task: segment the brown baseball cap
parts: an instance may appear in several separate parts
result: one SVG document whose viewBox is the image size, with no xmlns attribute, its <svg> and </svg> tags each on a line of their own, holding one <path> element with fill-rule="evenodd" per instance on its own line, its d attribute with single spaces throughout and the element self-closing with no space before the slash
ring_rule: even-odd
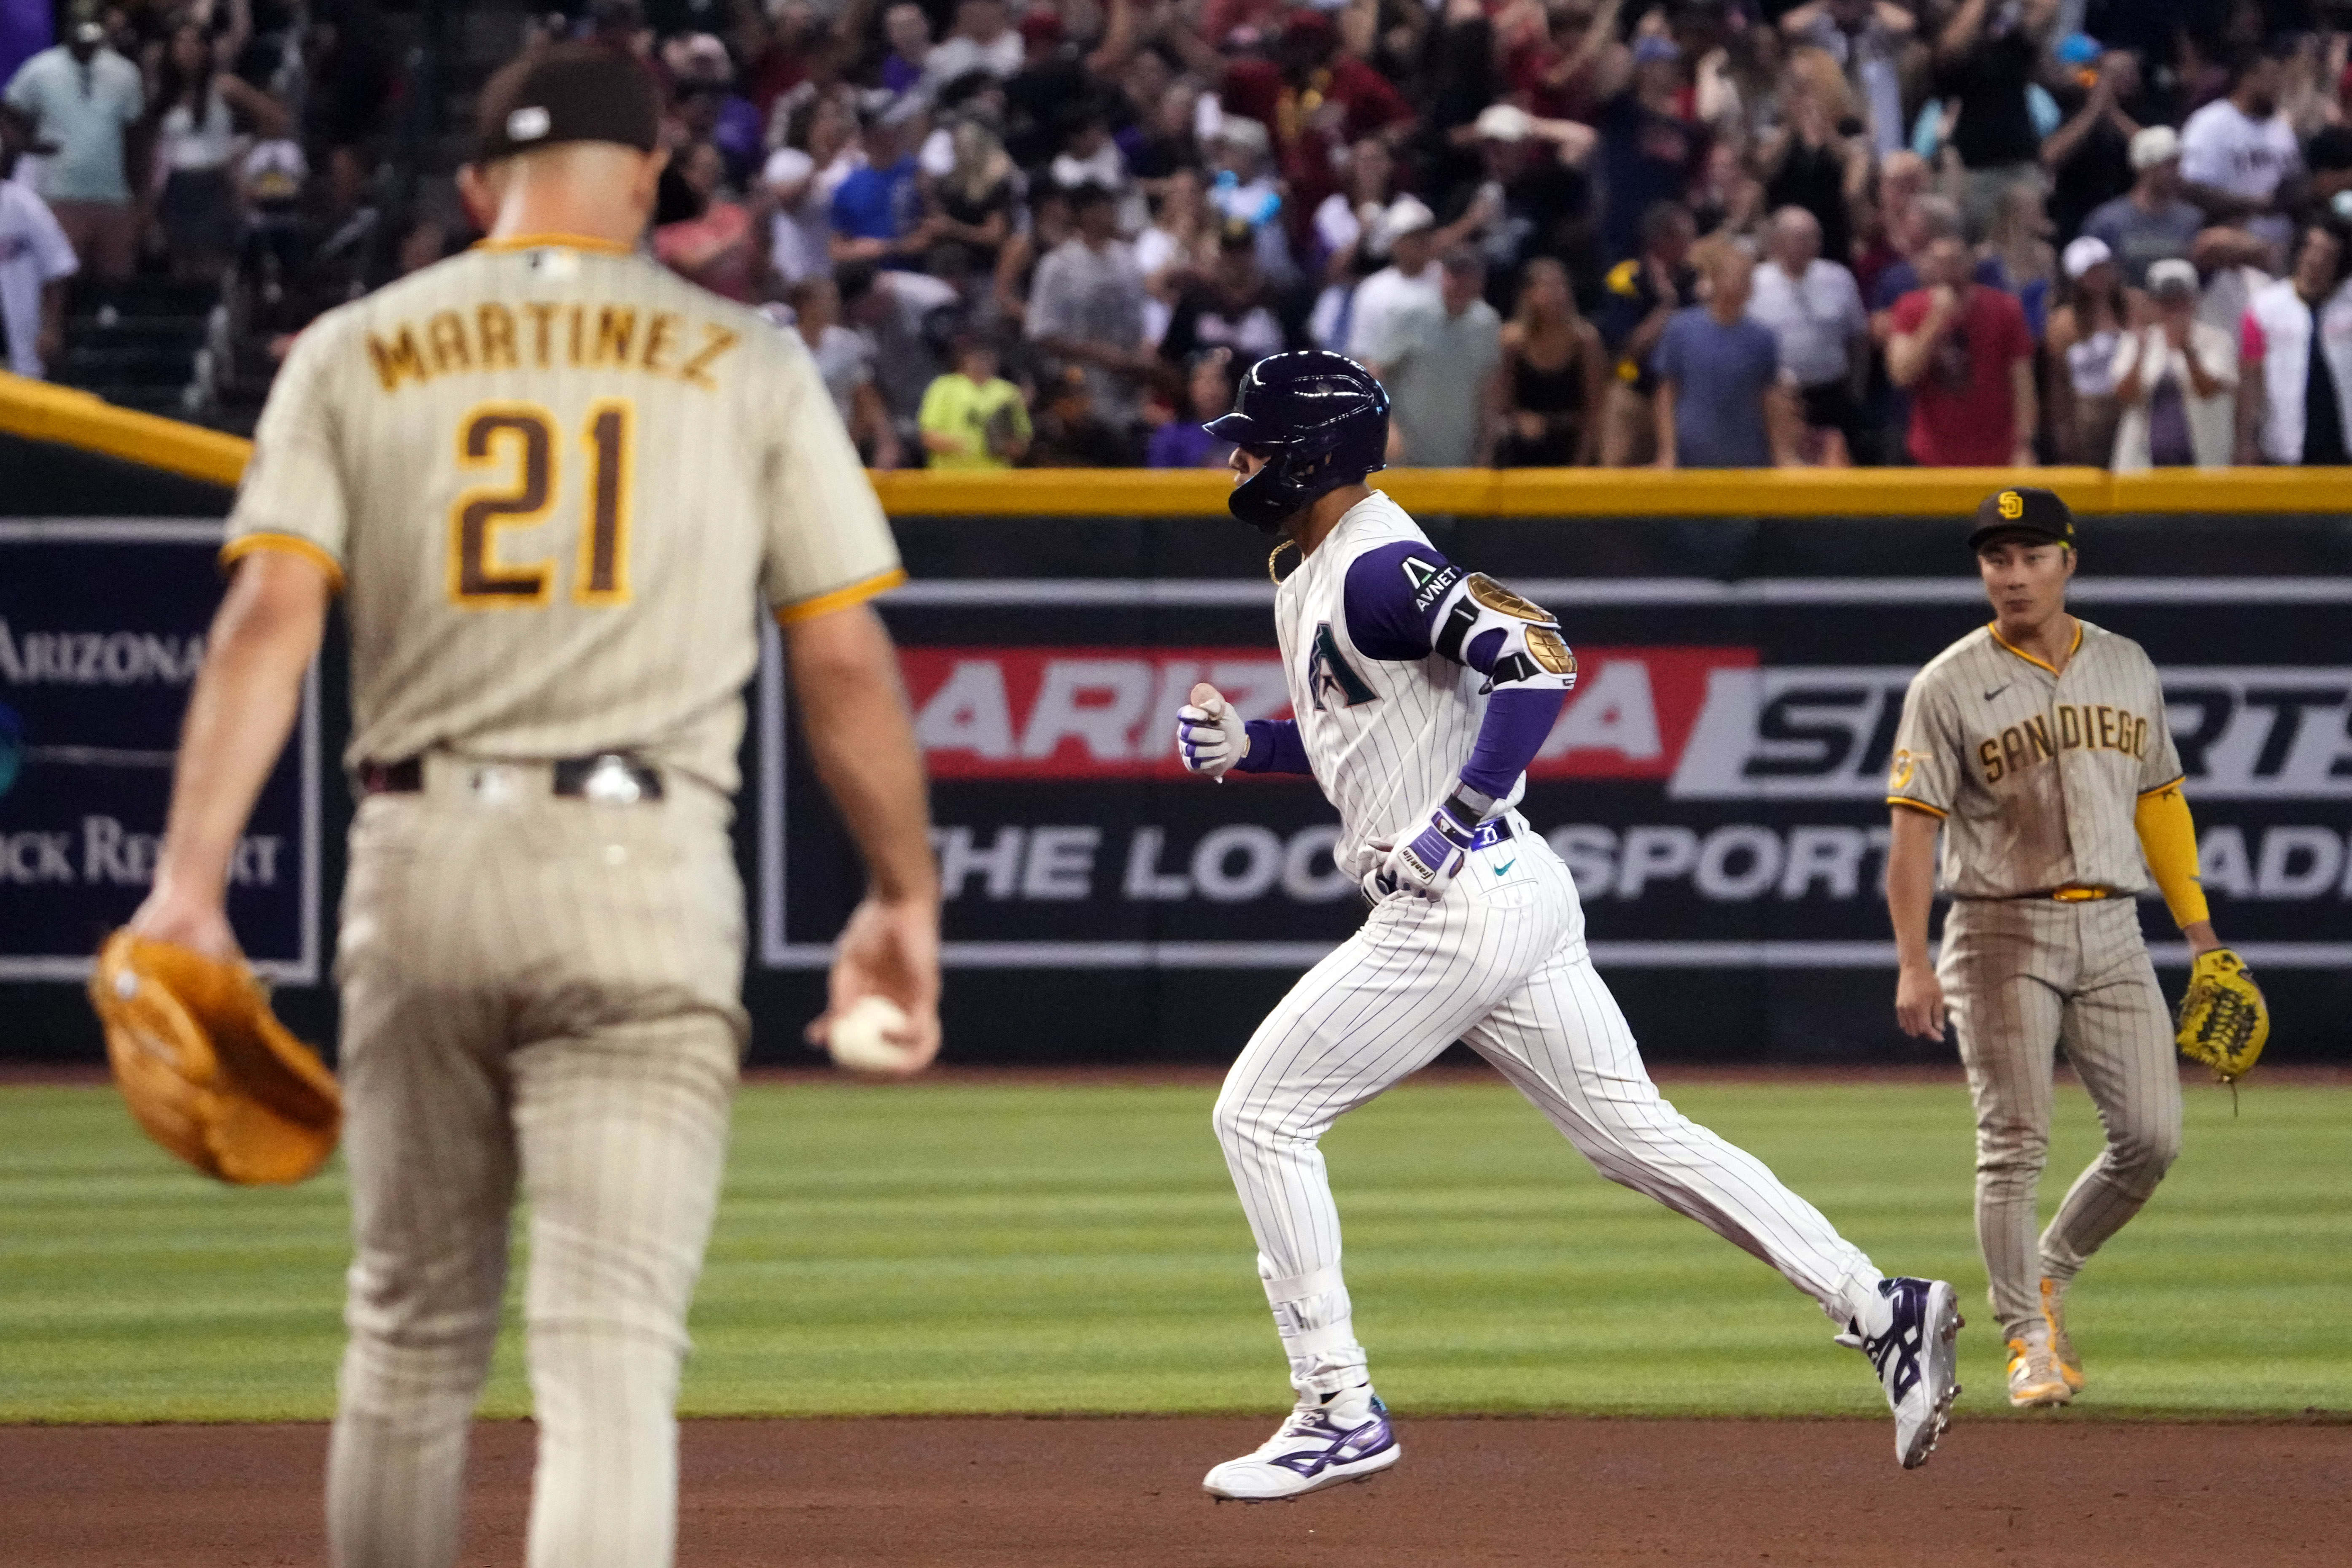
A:
<svg viewBox="0 0 2352 1568">
<path fill-rule="evenodd" d="M 1977 509 L 1968 545 L 1973 552 L 1996 541 L 2011 539 L 2076 546 L 2075 528 L 2070 509 L 2055 492 L 2041 488 L 2017 487 L 2003 489 L 1987 497 Z"/>
<path fill-rule="evenodd" d="M 480 101 L 478 162 L 488 162 L 567 142 L 604 142 L 651 153 L 658 144 L 661 109 L 653 79 L 646 68 L 630 56 L 596 43 L 567 43 L 503 67 L 485 86 Z"/>
</svg>

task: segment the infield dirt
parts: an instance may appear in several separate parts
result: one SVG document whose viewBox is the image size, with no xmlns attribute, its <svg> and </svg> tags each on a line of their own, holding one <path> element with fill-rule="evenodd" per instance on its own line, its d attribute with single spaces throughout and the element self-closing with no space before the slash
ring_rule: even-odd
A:
<svg viewBox="0 0 2352 1568">
<path fill-rule="evenodd" d="M 1962 1423 L 1926 1469 L 1899 1472 L 1884 1422 L 1427 1419 L 1401 1426 L 1407 1459 L 1385 1477 L 1281 1505 L 1213 1505 L 1197 1487 L 1207 1466 L 1262 1441 L 1272 1419 L 846 1419 L 688 1422 L 684 1425 L 680 1568 L 1273 1568 L 1325 1562 L 1362 1568 L 1505 1563 L 2124 1568 L 2284 1568 L 2343 1563 L 2352 1531 L 2352 1425 L 2105 1423 L 2059 1417 Z M 291 1426 L 0 1427 L 0 1558 L 42 1568 L 272 1568 L 324 1562 L 320 1495 L 326 1428 Z M 520 1564 L 533 1428 L 496 1421 L 477 1426 L 465 1568 Z"/>
</svg>

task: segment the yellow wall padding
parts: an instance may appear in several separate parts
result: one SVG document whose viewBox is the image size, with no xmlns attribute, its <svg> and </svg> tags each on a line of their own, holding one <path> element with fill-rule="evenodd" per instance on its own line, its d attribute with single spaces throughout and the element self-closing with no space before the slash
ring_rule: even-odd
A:
<svg viewBox="0 0 2352 1568">
<path fill-rule="evenodd" d="M 1718 470 L 1598 469 L 1391 469 L 1374 481 L 1405 507 L 1421 513 L 1503 517 L 1646 516 L 1806 516 L 1957 518 L 1968 514 L 1990 491 L 2021 480 L 2054 489 L 2081 513 L 2318 513 L 2352 511 L 2352 469 L 2247 468 L 2201 471 L 2175 469 L 2124 476 L 2085 467 L 2037 469 L 1943 468 Z M 900 516 L 1201 516 L 1222 512 L 1230 478 L 1213 470 L 1034 469 L 992 472 L 900 471 L 873 476 L 887 510 Z M 79 447 L 213 483 L 234 486 L 251 450 L 248 441 L 192 425 L 113 407 L 85 393 L 0 374 L 0 432 Z"/>
<path fill-rule="evenodd" d="M 250 453 L 249 441 L 176 420 L 114 407 L 90 394 L 0 373 L 0 432 L 96 452 L 141 465 L 227 487 L 236 486 Z"/>
</svg>

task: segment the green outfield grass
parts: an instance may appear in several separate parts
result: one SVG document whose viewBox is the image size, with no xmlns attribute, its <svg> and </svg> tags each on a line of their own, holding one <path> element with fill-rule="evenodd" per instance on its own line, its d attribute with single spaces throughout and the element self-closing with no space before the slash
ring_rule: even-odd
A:
<svg viewBox="0 0 2352 1568">
<path fill-rule="evenodd" d="M 826 1083 L 754 1085 L 740 1099 L 725 1203 L 697 1307 L 684 1405 L 693 1414 L 1265 1411 L 1287 1398 L 1245 1228 L 1206 1123 L 1213 1087 L 940 1083 L 885 1089 Z M 1870 1413 L 1883 1408 L 1861 1358 L 1832 1347 L 1822 1315 L 1762 1266 L 1689 1223 L 1594 1175 L 1527 1105 L 1500 1084 L 1454 1078 L 1407 1086 L 1347 1120 L 1326 1142 L 1348 1227 L 1349 1276 L 1381 1392 L 1401 1410 L 1769 1415 Z M 107 1089 L 0 1089 L 0 1421 L 316 1418 L 331 1412 L 345 1245 L 341 1166 L 296 1191 L 233 1191 L 196 1177 L 146 1142 Z M 2221 1091 L 2190 1090 L 2186 1152 L 2152 1206 L 2085 1273 L 2073 1317 L 2095 1384 L 2079 1414 L 2352 1412 L 2352 1171 L 2346 1159 L 2352 1090 L 2257 1080 L 2235 1121 Z M 1680 1085 L 1677 1104 L 1762 1157 L 1891 1270 L 1947 1275 L 1962 1288 L 1964 1411 L 2007 1413 L 1970 1225 L 1969 1107 L 1959 1085 Z M 2045 1210 L 2096 1145 L 2088 1100 L 2065 1089 Z M 499 1415 L 526 1409 L 518 1336 L 504 1340 L 486 1407 Z"/>
</svg>

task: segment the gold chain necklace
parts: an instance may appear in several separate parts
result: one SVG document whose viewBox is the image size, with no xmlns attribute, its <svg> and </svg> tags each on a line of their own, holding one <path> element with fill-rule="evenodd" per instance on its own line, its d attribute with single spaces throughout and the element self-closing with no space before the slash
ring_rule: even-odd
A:
<svg viewBox="0 0 2352 1568">
<path fill-rule="evenodd" d="M 1269 578 L 1278 587 L 1284 580 L 1278 570 L 1278 562 L 1285 549 L 1297 549 L 1296 541 L 1285 538 L 1276 544 L 1267 558 L 1267 568 Z"/>
</svg>

